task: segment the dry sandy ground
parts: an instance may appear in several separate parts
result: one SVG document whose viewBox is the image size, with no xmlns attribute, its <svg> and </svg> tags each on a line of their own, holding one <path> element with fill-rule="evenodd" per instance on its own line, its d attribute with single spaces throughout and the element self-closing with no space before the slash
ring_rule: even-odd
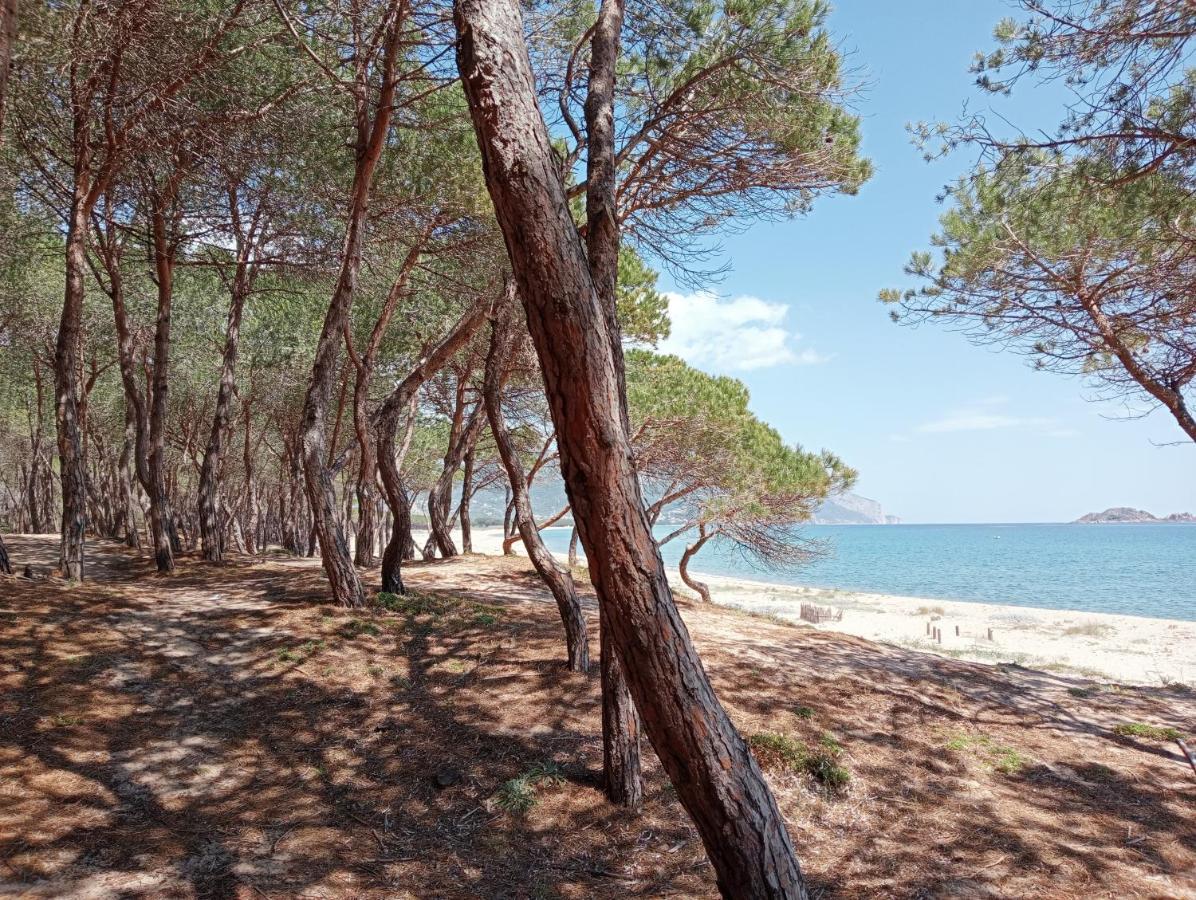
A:
<svg viewBox="0 0 1196 900">
<path fill-rule="evenodd" d="M 212 567 L 184 559 L 175 577 L 156 577 L 150 561 L 103 544 L 92 546 L 96 580 L 82 587 L 0 578 L 0 896 L 85 898 L 148 897 L 529 898 L 715 897 L 713 881 L 699 841 L 649 752 L 644 814 L 635 817 L 606 805 L 597 786 L 601 756 L 597 679 L 563 672 L 560 627 L 553 604 L 520 558 L 467 557 L 408 568 L 412 596 L 396 609 L 352 612 L 326 606 L 322 573 L 312 561 L 276 557 Z M 1177 687 L 1105 687 L 1066 674 L 969 663 L 749 616 L 734 609 L 685 605 L 684 615 L 722 699 L 745 735 L 780 734 L 815 749 L 833 735 L 852 780 L 839 792 L 763 757 L 815 897 L 1196 898 L 1196 779 L 1172 742 L 1118 734 L 1117 726 L 1136 722 L 1196 733 L 1196 694 Z M 10 539 L 14 560 L 52 561 L 53 538 Z M 520 812 L 504 803 L 527 784 L 534 804 Z"/>
<path fill-rule="evenodd" d="M 843 611 L 842 621 L 819 624 L 819 630 L 833 631 L 961 659 L 993 663 L 1015 663 L 1030 667 L 1108 679 L 1124 683 L 1163 685 L 1180 683 L 1196 689 L 1196 622 L 1096 613 L 1073 612 L 1006 605 L 921 599 L 873 593 L 790 586 L 702 574 L 695 576 L 709 584 L 714 602 L 799 622 L 802 602 Z M 481 529 L 474 531 L 474 548 L 483 553 L 501 553 L 502 529 Z M 671 579 L 677 591 L 689 594 L 674 571 Z M 928 632 L 927 625 L 941 632 L 941 643 Z"/>
</svg>

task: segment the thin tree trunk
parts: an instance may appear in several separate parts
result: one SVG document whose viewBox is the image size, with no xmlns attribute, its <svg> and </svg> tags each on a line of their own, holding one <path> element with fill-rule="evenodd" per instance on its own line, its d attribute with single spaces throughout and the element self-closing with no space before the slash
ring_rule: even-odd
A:
<svg viewBox="0 0 1196 900">
<path fill-rule="evenodd" d="M 586 250 L 590 274 L 603 312 L 618 391 L 618 410 L 625 435 L 631 434 L 625 388 L 624 361 L 620 326 L 617 315 L 617 284 L 620 237 L 616 204 L 614 102 L 616 71 L 624 13 L 624 0 L 602 0 L 591 39 L 590 69 L 585 106 L 587 174 L 586 191 Z M 602 683 L 605 793 L 612 802 L 638 809 L 642 800 L 639 725 L 620 661 L 611 646 L 610 627 L 600 628 L 600 647 Z M 613 618 L 609 612 L 599 616 L 603 625 Z"/>
<path fill-rule="evenodd" d="M 118 486 L 120 493 L 120 503 L 122 510 L 121 520 L 124 533 L 124 543 L 131 548 L 140 548 L 140 540 L 136 520 L 133 496 L 132 474 L 130 470 L 131 458 L 135 447 L 137 426 L 134 409 L 126 402 L 125 407 L 125 426 L 120 457 L 117 464 L 118 474 Z"/>
<path fill-rule="evenodd" d="M 458 517 L 460 524 L 462 539 L 462 552 L 468 554 L 473 552 L 470 512 L 470 503 L 472 495 L 472 485 L 474 477 L 475 453 L 475 446 L 471 445 L 466 452 L 464 457 L 461 499 L 458 508 Z"/>
<path fill-rule="evenodd" d="M 458 551 L 452 539 L 450 519 L 452 487 L 455 474 L 461 466 L 467 448 L 475 442 L 484 421 L 483 403 L 479 401 L 467 420 L 465 416 L 467 373 L 463 373 L 458 378 L 453 420 L 441 474 L 429 492 L 428 501 L 430 536 L 424 551 L 425 559 L 430 558 L 429 550 L 433 547 L 439 550 L 443 558 L 455 557 Z"/>
<path fill-rule="evenodd" d="M 90 213 L 85 180 L 77 176 L 66 241 L 64 304 L 60 320 L 55 352 L 55 392 L 56 422 L 62 496 L 61 542 L 59 568 L 64 578 L 81 582 L 84 577 L 84 547 L 86 524 L 86 476 L 79 419 L 78 355 L 81 338 L 86 258 L 86 238 Z"/>
<path fill-rule="evenodd" d="M 356 163 L 347 219 L 340 271 L 316 348 L 310 383 L 305 397 L 300 435 L 304 462 L 304 474 L 314 531 L 320 545 L 322 561 L 335 602 L 347 607 L 359 607 L 365 604 L 365 595 L 337 517 L 335 488 L 327 458 L 325 428 L 340 342 L 357 289 L 373 175 L 384 148 L 393 110 L 396 85 L 394 75 L 398 58 L 404 3 L 394 0 L 387 11 L 390 18 L 380 67 L 381 85 L 371 113 L 361 107 L 367 102 L 368 91 L 359 92 L 357 118 Z"/>
<path fill-rule="evenodd" d="M 158 304 L 155 331 L 152 388 L 149 406 L 149 433 L 148 462 L 150 509 L 155 540 L 154 552 L 157 569 L 160 573 L 174 572 L 174 555 L 180 548 L 173 520 L 166 482 L 166 429 L 168 412 L 169 366 L 172 314 L 174 251 L 168 231 L 165 206 L 171 198 L 155 198 L 151 215 L 154 261 L 157 283 Z"/>
<path fill-rule="evenodd" d="M 611 803 L 637 811 L 641 808 L 643 795 L 640 741 L 640 719 L 632 699 L 614 644 L 608 619 L 611 614 L 600 602 L 600 633 L 609 636 L 600 642 L 600 670 L 601 680 L 604 790 Z"/>
<path fill-rule="evenodd" d="M 533 565 L 554 596 L 565 631 L 569 670 L 577 672 L 587 672 L 589 667 L 589 651 L 586 621 L 571 574 L 560 566 L 542 541 L 535 523 L 524 470 L 506 425 L 502 407 L 503 369 L 509 356 L 512 326 L 509 320 L 511 309 L 503 309 L 492 324 L 492 331 L 483 384 L 484 401 L 492 433 L 511 486 L 515 505 L 517 525 Z"/>
<path fill-rule="evenodd" d="M 13 49 L 17 35 L 18 0 L 0 0 L 0 146 L 3 146 L 5 113 L 8 81 Z"/>
<path fill-rule="evenodd" d="M 247 399 L 243 404 L 243 425 L 244 433 L 242 458 L 245 482 L 245 524 L 242 530 L 244 541 L 244 551 L 250 555 L 255 555 L 260 547 L 259 534 L 259 502 L 254 471 L 254 456 L 251 443 L 251 408 Z"/>
<path fill-rule="evenodd" d="M 575 525 L 571 530 L 570 539 L 568 547 L 568 565 L 571 569 L 577 566 L 578 562 L 577 544 L 578 542 L 578 532 Z"/>
<path fill-rule="evenodd" d="M 12 568 L 8 552 L 3 540 L 3 535 L 0 533 L 0 573 L 7 575 L 12 575 Z"/>
<path fill-rule="evenodd" d="M 36 419 L 31 424 L 31 454 L 29 479 L 27 487 L 30 522 L 30 530 L 35 533 L 41 533 L 46 530 L 47 518 L 43 516 L 43 505 L 40 499 L 41 484 L 40 479 L 42 460 L 42 452 L 44 413 L 43 386 L 40 363 L 35 355 L 33 362 L 33 370 L 36 392 Z"/>
<path fill-rule="evenodd" d="M 383 555 L 382 582 L 384 592 L 403 593 L 401 566 L 404 559 L 413 558 L 406 555 L 408 547 L 414 552 L 410 528 L 410 504 L 400 476 L 400 460 L 396 457 L 395 436 L 400 414 L 407 408 L 409 427 L 414 426 L 415 402 L 420 387 L 448 361 L 473 335 L 487 316 L 486 304 L 478 303 L 463 315 L 439 344 L 424 356 L 421 361 L 392 392 L 375 414 L 378 450 L 377 458 L 386 501 L 393 516 L 392 534 Z M 405 448 L 411 437 L 409 430 L 404 442 Z"/>
<path fill-rule="evenodd" d="M 454 7 L 459 69 L 482 155 L 487 184 L 508 250 L 540 362 L 560 451 L 561 467 L 594 584 L 605 608 L 608 632 L 649 739 L 702 838 L 725 898 L 808 898 L 784 820 L 754 758 L 714 694 L 668 588 L 666 573 L 647 520 L 620 402 L 623 390 L 603 307 L 567 203 L 557 161 L 540 112 L 518 4 L 513 0 L 457 0 Z"/>
<path fill-rule="evenodd" d="M 249 290 L 243 278 L 239 261 L 231 296 L 217 397 L 208 439 L 203 458 L 198 485 L 199 503 L 199 525 L 203 559 L 217 563 L 223 560 L 223 548 L 221 520 L 219 475 L 222 469 L 224 442 L 229 430 L 230 411 L 236 382 L 236 369 L 242 313 Z"/>
<path fill-rule="evenodd" d="M 689 574 L 688 566 L 693 557 L 699 552 L 711 536 L 705 530 L 705 526 L 700 526 L 699 533 L 699 539 L 687 547 L 683 554 L 679 563 L 679 574 L 683 582 L 698 594 L 703 602 L 711 603 L 711 594 L 706 584 L 695 579 Z"/>
</svg>

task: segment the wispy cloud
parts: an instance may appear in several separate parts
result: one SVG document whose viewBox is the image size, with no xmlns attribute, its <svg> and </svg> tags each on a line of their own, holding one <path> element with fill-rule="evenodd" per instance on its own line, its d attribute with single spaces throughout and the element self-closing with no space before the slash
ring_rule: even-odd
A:
<svg viewBox="0 0 1196 900">
<path fill-rule="evenodd" d="M 1003 430 L 1029 430 L 1052 438 L 1068 438 L 1077 436 L 1079 432 L 1075 429 L 1061 425 L 1057 419 L 1050 417 L 1013 415 L 1004 409 L 1011 401 L 1006 395 L 993 395 L 979 399 L 964 407 L 951 410 L 935 419 L 921 423 L 912 429 L 913 433 L 930 434 L 941 434 Z"/>
<path fill-rule="evenodd" d="M 672 334 L 660 345 L 660 351 L 674 354 L 699 367 L 719 371 L 743 371 L 783 365 L 815 365 L 827 362 L 832 357 L 810 348 L 797 348 L 801 335 L 787 327 L 788 305 L 749 296 L 740 296 L 724 299 L 711 292 L 702 291 L 690 294 L 667 293 Z"/>
<path fill-rule="evenodd" d="M 1013 428 L 1044 427 L 1052 425 L 1053 419 L 1037 417 L 1018 417 L 1000 414 L 977 412 L 959 412 L 919 425 L 916 430 L 922 433 L 945 433 L 971 431 L 982 431 Z"/>
</svg>

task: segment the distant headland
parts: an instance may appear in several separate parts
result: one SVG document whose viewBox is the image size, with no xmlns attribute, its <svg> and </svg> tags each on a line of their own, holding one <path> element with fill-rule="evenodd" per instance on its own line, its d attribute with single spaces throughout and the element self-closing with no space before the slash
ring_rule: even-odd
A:
<svg viewBox="0 0 1196 900">
<path fill-rule="evenodd" d="M 824 500 L 815 512 L 812 520 L 814 524 L 831 525 L 860 524 L 901 524 L 900 518 L 890 515 L 886 515 L 880 503 L 853 493 L 846 492 Z"/>
<path fill-rule="evenodd" d="M 1196 516 L 1189 512 L 1173 513 L 1163 518 L 1157 517 L 1146 511 L 1128 507 L 1113 507 L 1100 512 L 1089 513 L 1075 520 L 1075 524 L 1122 524 L 1145 523 L 1196 523 Z"/>
</svg>

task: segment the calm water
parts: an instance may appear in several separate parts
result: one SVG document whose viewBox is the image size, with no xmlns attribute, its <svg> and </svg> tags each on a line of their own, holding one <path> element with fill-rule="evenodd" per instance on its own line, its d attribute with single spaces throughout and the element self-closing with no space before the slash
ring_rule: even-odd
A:
<svg viewBox="0 0 1196 900">
<path fill-rule="evenodd" d="M 712 541 L 690 565 L 694 571 L 780 583 L 922 597 L 1191 620 L 1196 620 L 1196 525 L 1027 525 L 809 526 L 804 533 L 826 542 L 830 555 L 792 572 L 761 571 Z M 566 551 L 569 529 L 548 529 L 543 534 L 553 551 Z M 665 547 L 665 561 L 675 566 L 684 548 L 680 539 Z"/>
</svg>

